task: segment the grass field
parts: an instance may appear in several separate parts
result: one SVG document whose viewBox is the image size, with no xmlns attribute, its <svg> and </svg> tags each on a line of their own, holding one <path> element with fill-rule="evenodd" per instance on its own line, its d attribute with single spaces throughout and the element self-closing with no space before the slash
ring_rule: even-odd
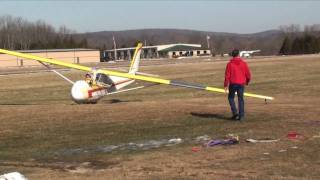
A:
<svg viewBox="0 0 320 180">
<path fill-rule="evenodd" d="M 246 91 L 275 97 L 275 100 L 266 104 L 260 99 L 246 98 L 246 121 L 241 123 L 228 120 L 230 112 L 225 95 L 202 91 L 160 85 L 126 93 L 107 96 L 96 105 L 78 105 L 72 102 L 70 95 L 71 86 L 54 74 L 45 72 L 40 73 L 0 76 L 0 174 L 17 170 L 31 179 L 241 179 L 320 179 L 320 139 L 316 135 L 320 136 L 320 93 L 320 55 L 305 56 L 268 58 L 248 61 L 253 75 L 253 81 L 246 89 Z M 220 87 L 223 85 L 224 71 L 227 61 L 212 61 L 204 60 L 193 63 L 185 59 L 185 63 L 171 64 L 162 63 L 152 67 L 152 62 L 140 68 L 142 72 L 161 75 L 162 78 L 174 79 Z M 123 150 L 108 152 L 97 151 L 98 147 L 182 137 L 183 143 L 173 146 L 156 148 L 148 150 Z M 191 152 L 192 147 L 202 145 L 192 140 L 199 136 L 207 135 L 214 139 L 224 138 L 229 132 L 240 136 L 240 143 L 236 145 L 203 148 L 198 152 Z M 281 139 L 277 142 L 252 144 L 244 141 L 248 138 L 268 138 Z M 83 73 L 76 71 L 62 72 L 73 80 L 83 79 Z M 298 140 L 290 140 L 286 137 L 289 131 L 295 131 L 302 135 Z"/>
</svg>

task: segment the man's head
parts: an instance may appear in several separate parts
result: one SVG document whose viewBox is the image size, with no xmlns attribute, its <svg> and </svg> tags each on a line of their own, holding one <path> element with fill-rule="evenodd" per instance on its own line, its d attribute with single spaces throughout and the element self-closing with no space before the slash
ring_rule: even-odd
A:
<svg viewBox="0 0 320 180">
<path fill-rule="evenodd" d="M 239 56 L 240 51 L 238 49 L 234 49 L 231 53 L 232 58 L 233 57 L 235 57 Z"/>
</svg>

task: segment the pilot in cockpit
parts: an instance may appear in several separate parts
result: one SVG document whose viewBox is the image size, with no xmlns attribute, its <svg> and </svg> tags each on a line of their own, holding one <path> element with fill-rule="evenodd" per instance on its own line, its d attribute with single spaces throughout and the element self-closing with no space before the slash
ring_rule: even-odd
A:
<svg viewBox="0 0 320 180">
<path fill-rule="evenodd" d="M 92 85 L 93 87 L 93 81 L 92 77 L 90 73 L 86 73 L 85 76 L 85 80 L 91 88 Z"/>
</svg>

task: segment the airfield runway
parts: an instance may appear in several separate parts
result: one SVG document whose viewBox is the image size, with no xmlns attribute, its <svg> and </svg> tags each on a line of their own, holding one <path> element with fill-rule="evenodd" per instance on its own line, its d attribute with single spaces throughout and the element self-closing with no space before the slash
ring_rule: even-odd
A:
<svg viewBox="0 0 320 180">
<path fill-rule="evenodd" d="M 70 98 L 70 85 L 51 72 L 31 73 L 26 72 L 42 70 L 38 68 L 1 69 L 0 86 L 0 172 L 18 171 L 30 179 L 235 179 L 318 179 L 320 175 L 320 137 L 320 98 L 319 94 L 320 84 L 320 55 L 304 56 L 273 57 L 254 59 L 247 61 L 253 73 L 253 81 L 246 89 L 246 91 L 275 97 L 275 100 L 266 104 L 260 99 L 246 98 L 247 117 L 243 123 L 228 120 L 230 113 L 225 95 L 210 92 L 160 85 L 120 94 L 108 96 L 95 105 L 76 105 Z M 141 71 L 146 73 L 157 74 L 164 78 L 194 82 L 219 87 L 223 86 L 224 72 L 227 61 L 204 58 L 198 60 L 190 59 L 142 62 Z M 234 145 L 205 148 L 197 138 L 202 137 L 210 137 L 210 139 L 220 139 L 231 133 L 238 135 L 241 143 Z M 63 74 L 74 80 L 83 79 L 83 72 L 75 71 L 62 71 Z M 277 142 L 252 144 L 244 141 L 249 138 L 258 139 L 281 139 Z M 128 62 L 94 65 L 113 68 L 125 68 Z M 287 138 L 287 134 L 293 131 L 300 135 L 294 140 Z M 193 146 L 198 148 L 196 152 L 192 151 Z M 137 85 L 146 84 L 137 81 Z M 145 145 L 151 148 L 139 148 Z M 170 140 L 174 141 L 166 144 Z"/>
</svg>

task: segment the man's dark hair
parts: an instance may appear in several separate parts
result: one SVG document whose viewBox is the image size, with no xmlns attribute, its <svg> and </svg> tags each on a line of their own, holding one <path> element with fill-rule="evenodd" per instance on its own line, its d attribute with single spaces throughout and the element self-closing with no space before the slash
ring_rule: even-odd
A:
<svg viewBox="0 0 320 180">
<path fill-rule="evenodd" d="M 235 57 L 239 56 L 240 51 L 238 49 L 234 49 L 231 53 L 232 58 L 233 57 Z"/>
</svg>

